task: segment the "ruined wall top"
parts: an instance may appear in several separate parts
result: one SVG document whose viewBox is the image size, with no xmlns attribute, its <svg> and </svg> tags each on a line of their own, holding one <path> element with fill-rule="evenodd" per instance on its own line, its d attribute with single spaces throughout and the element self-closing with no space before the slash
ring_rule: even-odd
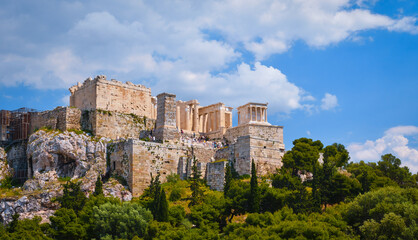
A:
<svg viewBox="0 0 418 240">
<path fill-rule="evenodd" d="M 137 90 L 151 92 L 151 89 L 146 87 L 143 85 L 139 84 L 135 84 L 131 82 L 127 81 L 126 83 L 113 79 L 109 80 L 107 80 L 105 75 L 99 75 L 94 78 L 94 79 L 90 77 L 86 79 L 83 83 L 78 82 L 77 84 L 69 88 L 71 94 L 79 90 L 95 84 L 106 84 L 123 87 L 123 88 L 127 88 Z"/>
</svg>

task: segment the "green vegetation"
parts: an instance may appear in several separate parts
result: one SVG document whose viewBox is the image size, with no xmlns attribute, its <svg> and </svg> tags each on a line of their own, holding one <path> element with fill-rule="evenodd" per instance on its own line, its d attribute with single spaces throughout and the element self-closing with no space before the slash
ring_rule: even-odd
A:
<svg viewBox="0 0 418 240">
<path fill-rule="evenodd" d="M 111 116 L 112 116 L 112 112 L 110 111 L 99 109 L 97 109 L 97 112 L 101 114 L 105 114 Z"/>
<path fill-rule="evenodd" d="M 232 162 L 226 164 L 224 192 L 211 191 L 201 179 L 197 160 L 193 159 L 192 174 L 189 180 L 180 180 L 179 176 L 174 174 L 168 175 L 166 183 L 161 183 L 159 175 L 151 178 L 150 185 L 140 197 L 129 202 L 121 203 L 118 199 L 103 197 L 101 177 L 97 177 L 95 193 L 86 198 L 82 192 L 79 183 L 68 181 L 64 186 L 64 195 L 56 200 L 62 205 L 50 219 L 50 224 L 40 224 L 40 219 L 26 220 L 18 220 L 18 214 L 8 226 L 0 226 L 0 239 L 235 239 L 412 239 L 418 239 L 418 192 L 417 175 L 412 175 L 407 167 L 401 167 L 401 160 L 390 154 L 383 155 L 378 163 L 349 163 L 349 154 L 342 144 L 334 144 L 324 147 L 320 141 L 303 138 L 295 140 L 295 146 L 284 155 L 284 165 L 276 175 L 257 177 L 257 164 L 252 160 L 251 174 L 244 178 L 237 175 Z M 299 173 L 314 173 L 302 182 Z M 321 152 L 323 154 L 322 163 L 318 161 Z"/>
</svg>

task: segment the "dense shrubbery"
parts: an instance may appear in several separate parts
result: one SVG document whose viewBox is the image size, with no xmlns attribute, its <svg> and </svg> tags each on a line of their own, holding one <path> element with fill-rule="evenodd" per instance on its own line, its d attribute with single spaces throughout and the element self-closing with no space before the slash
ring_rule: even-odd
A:
<svg viewBox="0 0 418 240">
<path fill-rule="evenodd" d="M 168 175 L 166 183 L 161 184 L 158 176 L 152 179 L 151 184 L 141 197 L 122 204 L 118 199 L 103 197 L 101 177 L 97 177 L 96 190 L 88 199 L 84 196 L 78 183 L 69 181 L 64 186 L 64 196 L 57 199 L 61 206 L 50 219 L 51 224 L 40 224 L 40 219 L 26 220 L 17 220 L 18 214 L 8 226 L 0 227 L 0 239 L 205 239 L 396 239 L 418 239 L 418 198 L 417 175 L 412 175 L 407 167 L 400 167 L 401 161 L 392 155 L 386 154 L 376 163 L 348 163 L 349 156 L 343 145 L 335 144 L 324 147 L 320 141 L 303 138 L 294 141 L 294 147 L 285 154 L 283 168 L 276 174 L 260 178 L 256 177 L 256 164 L 252 166 L 252 175 L 246 178 L 238 177 L 232 164 L 227 166 L 225 180 L 225 189 L 223 193 L 209 190 L 199 178 L 199 174 L 194 160 L 192 177 L 188 180 L 181 180 L 175 175 Z M 298 174 L 308 172 L 314 173 L 312 179 L 302 182 Z M 323 153 L 323 162 L 319 164 L 318 159 L 321 152 Z"/>
</svg>

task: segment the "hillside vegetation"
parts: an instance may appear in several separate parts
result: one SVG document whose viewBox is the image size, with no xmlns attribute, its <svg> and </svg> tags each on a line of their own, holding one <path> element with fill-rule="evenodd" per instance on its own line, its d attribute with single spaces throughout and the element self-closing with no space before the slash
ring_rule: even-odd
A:
<svg viewBox="0 0 418 240">
<path fill-rule="evenodd" d="M 118 199 L 103 196 L 101 177 L 97 178 L 95 192 L 88 198 L 82 193 L 79 182 L 68 181 L 64 185 L 64 195 L 56 200 L 61 206 L 50 219 L 50 223 L 40 224 L 40 218 L 19 220 L 17 214 L 13 217 L 13 221 L 6 226 L 0 226 L 0 239 L 235 239 L 414 239 L 418 239 L 418 199 L 417 176 L 410 173 L 408 167 L 401 167 L 401 160 L 390 154 L 384 155 L 375 163 L 349 163 L 349 154 L 343 145 L 335 144 L 324 147 L 321 142 L 305 138 L 294 140 L 294 147 L 286 153 L 283 159 L 283 167 L 275 174 L 267 176 L 257 176 L 256 166 L 253 161 L 251 176 L 238 177 L 232 164 L 226 167 L 224 192 L 211 191 L 201 179 L 194 160 L 191 179 L 182 180 L 176 175 L 169 175 L 166 183 L 161 183 L 158 176 L 152 176 L 151 184 L 139 198 L 135 198 L 128 202 L 122 202 Z"/>
</svg>

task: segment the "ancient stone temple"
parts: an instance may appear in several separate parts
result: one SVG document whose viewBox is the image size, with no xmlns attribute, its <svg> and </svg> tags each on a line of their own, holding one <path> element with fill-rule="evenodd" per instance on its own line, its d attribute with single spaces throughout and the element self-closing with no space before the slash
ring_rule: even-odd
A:
<svg viewBox="0 0 418 240">
<path fill-rule="evenodd" d="M 251 102 L 237 108 L 238 112 L 238 124 L 239 126 L 245 124 L 251 123 L 264 124 L 270 125 L 267 121 L 267 103 L 251 103 Z"/>
</svg>

